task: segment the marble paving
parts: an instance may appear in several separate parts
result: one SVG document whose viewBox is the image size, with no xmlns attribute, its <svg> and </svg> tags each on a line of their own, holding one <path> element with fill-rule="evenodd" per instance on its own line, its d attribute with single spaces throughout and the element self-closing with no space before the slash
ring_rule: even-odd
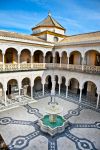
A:
<svg viewBox="0 0 100 150">
<path fill-rule="evenodd" d="M 10 150 L 100 150 L 100 113 L 90 109 L 83 106 L 79 106 L 76 104 L 60 98 L 56 97 L 56 102 L 63 106 L 63 112 L 62 114 L 67 121 L 68 119 L 69 125 L 65 130 L 63 133 L 57 134 L 56 135 L 52 137 L 49 135 L 41 131 L 38 125 L 38 119 L 42 117 L 45 113 L 45 109 L 50 101 L 50 97 L 46 97 L 39 100 L 35 103 L 28 104 L 9 110 L 0 113 L 0 133 L 4 139 Z"/>
</svg>

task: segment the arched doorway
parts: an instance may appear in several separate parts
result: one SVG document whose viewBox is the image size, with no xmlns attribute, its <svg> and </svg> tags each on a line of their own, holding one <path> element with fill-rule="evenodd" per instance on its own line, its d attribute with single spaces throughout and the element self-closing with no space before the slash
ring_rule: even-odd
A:
<svg viewBox="0 0 100 150">
<path fill-rule="evenodd" d="M 25 77 L 22 81 L 22 85 L 23 93 L 22 94 L 26 96 L 26 95 L 31 96 L 31 88 L 30 84 L 31 86 L 30 79 L 26 77 L 26 79 Z"/>
<path fill-rule="evenodd" d="M 71 97 L 72 97 L 77 101 L 79 101 L 79 92 L 80 94 L 79 85 L 79 81 L 75 78 L 71 78 L 69 81 L 68 91 L 68 95 Z"/>
<path fill-rule="evenodd" d="M 19 91 L 18 87 L 18 83 L 16 79 L 12 79 L 8 81 L 7 86 L 7 90 L 6 94 L 10 100 L 11 99 L 14 100 L 16 95 L 20 94 L 18 93 Z"/>
<path fill-rule="evenodd" d="M 62 53 L 62 57 L 61 62 L 63 64 L 67 64 L 68 63 L 67 54 L 64 50 Z"/>
<path fill-rule="evenodd" d="M 50 94 L 51 93 L 52 85 L 51 77 L 52 76 L 48 75 L 45 80 L 45 94 Z"/>
<path fill-rule="evenodd" d="M 42 87 L 42 83 L 41 76 L 40 78 L 39 76 L 35 78 L 34 82 L 33 93 L 35 94 L 32 94 L 36 97 L 41 97 L 43 93 L 42 92 L 43 88 Z"/>
<path fill-rule="evenodd" d="M 1 49 L 0 51 L 0 64 L 4 63 L 3 62 L 3 57 Z"/>
<path fill-rule="evenodd" d="M 69 59 L 69 64 L 73 64 L 78 65 L 82 64 L 82 60 L 81 53 L 78 51 L 75 51 L 71 52 Z"/>
<path fill-rule="evenodd" d="M 4 97 L 3 86 L 1 82 L 0 85 L 0 103 L 3 104 L 4 104 Z"/>
<path fill-rule="evenodd" d="M 5 63 L 14 63 L 12 64 L 18 63 L 18 53 L 16 49 L 12 48 L 8 48 L 5 53 Z"/>
<path fill-rule="evenodd" d="M 34 52 L 34 63 L 43 63 L 43 52 L 39 50 L 38 50 Z"/>
<path fill-rule="evenodd" d="M 55 75 L 55 93 L 58 94 L 59 90 L 58 77 L 59 76 Z"/>
<path fill-rule="evenodd" d="M 60 89 L 61 87 L 60 93 L 61 91 L 61 95 L 66 96 L 66 80 L 64 76 L 62 76 L 61 81 L 61 86 Z"/>
<path fill-rule="evenodd" d="M 60 63 L 60 59 L 59 54 L 57 51 L 55 54 L 55 63 Z"/>
<path fill-rule="evenodd" d="M 100 66 L 100 53 L 95 50 L 90 50 L 85 53 L 84 63 L 87 65 L 91 65 Z"/>
<path fill-rule="evenodd" d="M 97 100 L 97 91 L 96 93 L 97 89 L 97 88 L 94 82 L 90 81 L 86 81 L 83 86 L 82 93 L 82 97 L 83 99 L 82 100 L 86 102 L 94 105 L 95 106 L 96 106 Z"/>
<path fill-rule="evenodd" d="M 53 59 L 52 52 L 51 53 L 50 51 L 46 53 L 45 60 L 46 63 L 53 63 Z"/>
<path fill-rule="evenodd" d="M 28 49 L 24 49 L 21 51 L 20 58 L 20 62 L 23 63 L 30 63 L 31 61 L 31 53 Z"/>
</svg>

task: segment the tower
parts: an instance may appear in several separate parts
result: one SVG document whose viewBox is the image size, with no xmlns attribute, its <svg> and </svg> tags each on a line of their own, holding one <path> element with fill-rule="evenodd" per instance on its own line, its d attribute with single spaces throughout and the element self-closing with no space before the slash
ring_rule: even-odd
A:
<svg viewBox="0 0 100 150">
<path fill-rule="evenodd" d="M 65 31 L 66 31 L 64 27 L 61 25 L 52 17 L 50 12 L 49 12 L 47 17 L 42 21 L 34 27 L 32 29 L 33 33 L 31 34 L 45 40 L 46 41 L 50 42 L 54 42 L 55 43 L 60 41 L 67 36 L 65 36 Z"/>
</svg>

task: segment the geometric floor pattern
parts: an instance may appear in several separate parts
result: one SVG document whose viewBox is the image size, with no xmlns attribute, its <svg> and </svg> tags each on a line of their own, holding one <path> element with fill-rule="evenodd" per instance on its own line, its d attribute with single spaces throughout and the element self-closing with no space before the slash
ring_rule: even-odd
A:
<svg viewBox="0 0 100 150">
<path fill-rule="evenodd" d="M 47 150 L 76 150 L 100 150 L 100 113 L 89 109 L 84 108 L 86 107 L 79 106 L 70 102 L 65 101 L 59 98 L 57 98 L 57 102 L 61 104 L 64 108 L 64 113 L 63 115 L 65 119 L 69 121 L 69 126 L 67 127 L 63 133 L 56 134 L 56 135 L 52 137 L 48 134 L 42 132 L 39 127 L 38 123 L 38 119 L 42 117 L 45 113 L 45 107 L 47 106 L 49 99 L 49 97 L 43 99 L 39 101 L 35 104 L 27 104 L 18 108 L 0 113 L 0 131 L 4 138 L 10 150 L 42 150 L 40 149 Z"/>
</svg>

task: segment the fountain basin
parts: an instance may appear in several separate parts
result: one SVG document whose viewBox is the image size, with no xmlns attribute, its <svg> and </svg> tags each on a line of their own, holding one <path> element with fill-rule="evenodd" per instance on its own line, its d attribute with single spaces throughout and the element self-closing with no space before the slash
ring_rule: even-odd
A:
<svg viewBox="0 0 100 150">
<path fill-rule="evenodd" d="M 55 134 L 63 132 L 68 125 L 68 121 L 65 120 L 62 116 L 58 115 L 56 115 L 56 121 L 55 122 L 51 122 L 50 119 L 50 115 L 44 115 L 46 116 L 42 116 L 44 117 L 40 119 L 39 122 L 40 129 L 44 132 L 50 134 L 52 136 L 56 135 Z"/>
</svg>

